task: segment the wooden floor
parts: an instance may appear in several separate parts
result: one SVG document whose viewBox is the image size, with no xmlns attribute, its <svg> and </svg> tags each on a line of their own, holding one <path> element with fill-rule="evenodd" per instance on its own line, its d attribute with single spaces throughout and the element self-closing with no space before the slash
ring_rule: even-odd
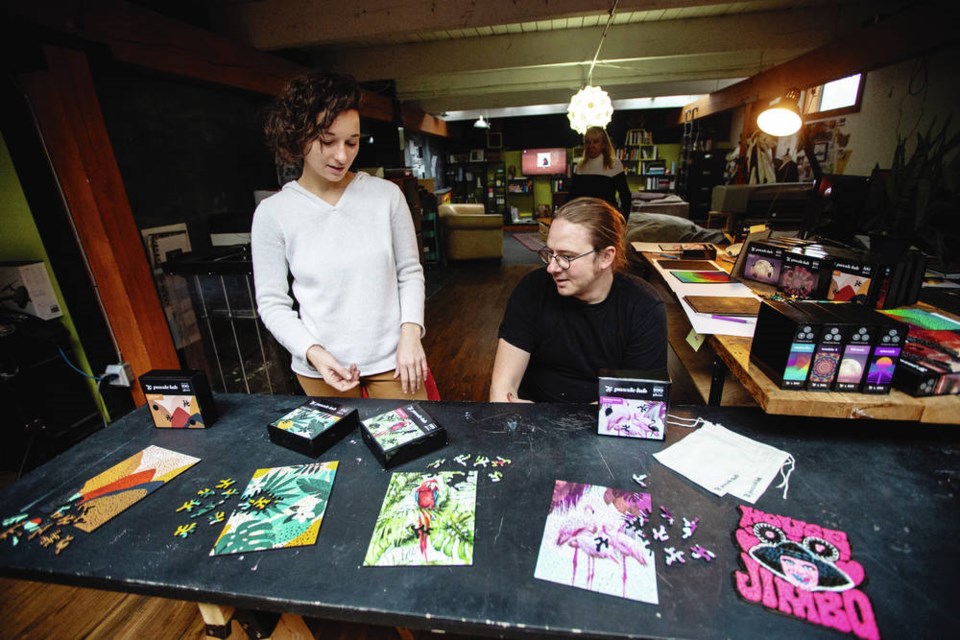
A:
<svg viewBox="0 0 960 640">
<path fill-rule="evenodd" d="M 482 261 L 428 269 L 428 299 L 425 322 L 427 326 L 424 347 L 442 399 L 449 401 L 486 401 L 497 341 L 497 331 L 508 296 L 521 276 L 539 265 L 535 257 L 510 237 L 504 237 L 505 259 L 500 263 Z M 18 580 L 0 579 L 0 638 L 184 638 L 195 639 L 205 637 L 205 626 L 195 603 Z M 435 635 L 427 631 L 404 634 L 392 628 L 325 621 L 308 621 L 316 637 L 344 640 L 431 639 L 456 640 L 464 637 L 451 634 Z M 700 399 L 671 352 L 672 403 L 696 403 Z M 234 622 L 234 637 L 246 637 Z"/>
</svg>

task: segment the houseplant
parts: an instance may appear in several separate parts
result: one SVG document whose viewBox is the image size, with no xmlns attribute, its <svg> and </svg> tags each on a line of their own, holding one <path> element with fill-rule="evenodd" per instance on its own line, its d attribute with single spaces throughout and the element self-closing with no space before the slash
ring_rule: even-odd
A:
<svg viewBox="0 0 960 640">
<path fill-rule="evenodd" d="M 907 138 L 898 136 L 892 164 L 889 170 L 874 169 L 871 178 L 871 189 L 865 209 L 867 223 L 864 227 L 871 239 L 871 250 L 895 258 L 906 252 L 911 246 L 915 246 L 936 257 L 943 267 L 960 262 L 960 239 L 955 218 L 958 210 L 958 188 L 960 181 L 960 156 L 951 153 L 960 143 L 960 135 L 948 136 L 950 121 L 949 116 L 941 128 L 935 131 L 935 119 L 925 133 L 917 132 L 915 145 L 908 157 Z"/>
</svg>

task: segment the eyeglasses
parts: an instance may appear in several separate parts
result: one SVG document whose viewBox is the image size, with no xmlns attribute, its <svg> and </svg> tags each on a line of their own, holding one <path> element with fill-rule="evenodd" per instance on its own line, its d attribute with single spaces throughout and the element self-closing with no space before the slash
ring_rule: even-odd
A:
<svg viewBox="0 0 960 640">
<path fill-rule="evenodd" d="M 555 259 L 558 265 L 562 270 L 566 270 L 570 268 L 572 262 L 578 259 L 597 252 L 596 249 L 587 252 L 576 256 L 570 257 L 563 255 L 557 254 L 545 247 L 538 251 L 538 255 L 542 262 L 549 266 L 550 262 Z"/>
</svg>

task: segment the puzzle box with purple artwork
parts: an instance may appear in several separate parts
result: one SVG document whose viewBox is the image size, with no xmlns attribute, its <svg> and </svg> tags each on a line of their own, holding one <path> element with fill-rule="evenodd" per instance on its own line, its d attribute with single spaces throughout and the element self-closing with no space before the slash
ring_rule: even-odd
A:
<svg viewBox="0 0 960 640">
<path fill-rule="evenodd" d="M 758 242 L 754 242 L 747 245 L 747 253 L 743 269 L 743 278 L 763 283 L 776 285 L 779 280 L 782 264 L 784 248 L 780 246 Z"/>
<path fill-rule="evenodd" d="M 663 440 L 665 435 L 665 424 L 669 400 L 670 380 L 657 377 L 633 374 L 628 371 L 614 371 L 602 370 L 599 379 L 599 393 L 598 434 L 603 435 L 659 440 Z"/>
<path fill-rule="evenodd" d="M 871 602 L 862 589 L 866 579 L 865 571 L 860 563 L 852 559 L 852 550 L 846 533 L 784 516 L 766 513 L 745 505 L 740 505 L 741 518 L 733 537 L 742 569 L 734 572 L 733 579 L 737 594 L 746 601 L 807 622 L 866 639 L 879 639 L 879 633 Z"/>
</svg>

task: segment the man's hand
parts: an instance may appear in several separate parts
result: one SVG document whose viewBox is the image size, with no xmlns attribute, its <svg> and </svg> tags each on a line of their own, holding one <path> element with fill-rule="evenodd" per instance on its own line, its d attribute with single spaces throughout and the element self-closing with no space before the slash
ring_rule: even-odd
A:
<svg viewBox="0 0 960 640">
<path fill-rule="evenodd" d="M 344 392 L 357 386 L 360 381 L 360 372 L 355 362 L 348 367 L 344 367 L 328 352 L 321 345 L 312 345 L 308 350 L 306 355 L 308 361 L 320 374 L 326 383 L 339 391 Z"/>
</svg>

